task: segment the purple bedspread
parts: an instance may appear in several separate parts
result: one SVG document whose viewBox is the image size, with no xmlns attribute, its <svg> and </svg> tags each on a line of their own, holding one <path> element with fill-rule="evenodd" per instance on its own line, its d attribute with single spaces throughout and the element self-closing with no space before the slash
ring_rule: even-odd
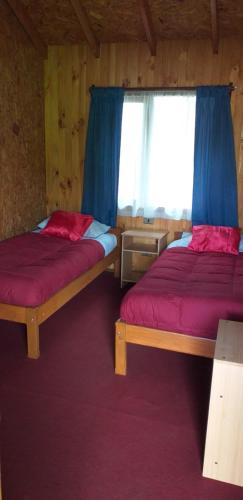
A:
<svg viewBox="0 0 243 500">
<path fill-rule="evenodd" d="M 104 250 L 101 244 L 95 241 L 89 240 L 82 240 L 74 242 L 60 238 L 46 236 L 34 233 L 28 233 L 0 242 L 0 303 L 24 306 L 37 306 L 43 303 L 56 292 L 90 268 L 98 261 L 104 257 Z"/>
<path fill-rule="evenodd" d="M 216 338 L 219 318 L 224 319 L 243 321 L 243 252 L 236 256 L 228 254 L 207 252 L 203 253 L 198 253 L 185 248 L 176 248 L 167 249 L 153 264 L 149 270 L 125 296 L 121 306 L 121 318 L 128 323 L 197 336 L 211 338 Z"/>
</svg>

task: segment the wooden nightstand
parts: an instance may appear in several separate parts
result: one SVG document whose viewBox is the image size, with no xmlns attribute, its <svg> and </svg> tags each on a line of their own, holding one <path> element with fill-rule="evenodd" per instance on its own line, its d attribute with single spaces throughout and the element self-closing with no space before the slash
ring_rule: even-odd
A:
<svg viewBox="0 0 243 500">
<path fill-rule="evenodd" d="M 136 282 L 141 277 L 151 264 L 159 255 L 162 249 L 166 247 L 167 243 L 167 236 L 168 232 L 159 232 L 139 230 L 128 230 L 122 233 L 122 243 L 121 266 L 121 288 L 125 282 Z"/>
</svg>

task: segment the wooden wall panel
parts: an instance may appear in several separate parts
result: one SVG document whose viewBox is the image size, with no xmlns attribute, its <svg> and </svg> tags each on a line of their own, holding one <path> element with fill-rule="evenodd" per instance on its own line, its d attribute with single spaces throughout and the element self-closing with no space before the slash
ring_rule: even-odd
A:
<svg viewBox="0 0 243 500">
<path fill-rule="evenodd" d="M 45 190 L 45 159 L 44 136 L 44 102 L 43 79 L 43 62 L 22 29 L 19 23 L 6 3 L 0 1 L 0 129 L 0 175 L 1 179 L 0 186 L 0 239 L 14 235 L 23 231 L 31 229 L 46 213 Z"/>
<path fill-rule="evenodd" d="M 47 200 L 48 212 L 58 208 L 67 209 L 79 209 L 82 192 L 82 170 L 86 119 L 86 108 L 88 101 L 86 94 L 86 46 L 65 47 L 56 47 L 54 51 L 50 48 L 48 62 L 46 63 L 45 80 L 46 106 L 45 120 L 46 124 L 46 162 L 48 166 L 46 170 L 47 194 Z"/>
<path fill-rule="evenodd" d="M 95 59 L 86 45 L 63 47 L 54 46 L 49 48 L 49 56 L 46 66 L 46 144 L 48 213 L 57 207 L 80 210 L 81 202 L 85 138 L 89 105 L 89 85 L 161 86 L 188 86 L 214 84 L 228 84 L 231 80 L 237 87 L 232 96 L 232 106 L 237 163 L 239 202 L 240 224 L 243 228 L 243 175 L 242 171 L 243 151 L 243 54 L 241 41 L 236 39 L 221 40 L 218 56 L 212 53 L 211 42 L 205 40 L 165 41 L 158 44 L 156 57 L 152 57 L 145 43 L 102 44 L 100 59 Z M 189 228 L 187 222 L 165 221 L 155 221 L 154 228 L 167 228 L 171 231 Z M 119 223 L 128 227 L 143 227 L 142 219 L 119 218 Z M 75 91 L 69 81 L 75 67 Z M 62 129 L 62 112 L 65 116 L 65 135 Z M 72 187 L 68 187 L 67 178 Z M 75 129 L 77 135 L 72 135 Z M 61 179 L 56 178 L 61 173 Z M 75 107 L 75 114 L 72 114 Z"/>
</svg>

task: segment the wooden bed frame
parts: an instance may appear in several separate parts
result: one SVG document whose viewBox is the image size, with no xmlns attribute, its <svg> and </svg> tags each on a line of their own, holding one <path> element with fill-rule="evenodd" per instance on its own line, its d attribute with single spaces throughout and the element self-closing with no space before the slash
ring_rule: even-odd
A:
<svg viewBox="0 0 243 500">
<path fill-rule="evenodd" d="M 127 359 L 126 344 L 129 343 L 174 351 L 189 354 L 210 358 L 214 358 L 214 353 L 216 340 L 206 339 L 176 332 L 172 332 L 131 324 L 118 320 L 115 325 L 116 332 L 115 341 L 115 373 L 121 375 L 126 375 L 127 367 Z M 179 239 L 183 232 L 174 232 L 174 239 Z"/>
<path fill-rule="evenodd" d="M 118 320 L 115 325 L 116 326 L 115 349 L 115 373 L 121 375 L 126 375 L 127 365 L 127 361 L 126 344 L 129 343 L 152 347 L 200 356 L 210 358 L 214 357 L 215 344 L 217 342 L 214 340 L 187 335 L 175 332 L 170 332 L 162 330 L 149 328 L 142 326 L 134 325 Z"/>
<path fill-rule="evenodd" d="M 0 303 L 0 319 L 13 321 L 26 324 L 27 328 L 27 353 L 29 358 L 34 359 L 38 359 L 40 355 L 39 342 L 39 326 L 50 316 L 70 300 L 113 263 L 114 265 L 114 276 L 118 278 L 120 274 L 121 234 L 121 229 L 117 228 L 113 228 L 109 232 L 117 236 L 117 247 L 108 255 L 98 262 L 90 269 L 71 282 L 52 296 L 44 303 L 36 307 L 25 307 Z"/>
</svg>

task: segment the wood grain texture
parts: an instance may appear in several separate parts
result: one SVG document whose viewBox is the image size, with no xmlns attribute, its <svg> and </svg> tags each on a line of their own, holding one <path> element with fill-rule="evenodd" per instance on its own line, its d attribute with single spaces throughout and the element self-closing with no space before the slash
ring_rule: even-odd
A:
<svg viewBox="0 0 243 500">
<path fill-rule="evenodd" d="M 215 84 L 227 84 L 231 81 L 238 87 L 232 94 L 231 102 L 233 118 L 238 180 L 238 194 L 240 221 L 240 226 L 243 227 L 243 62 L 242 42 L 237 39 L 223 39 L 219 45 L 219 54 L 212 54 L 211 40 L 164 41 L 157 44 L 157 56 L 152 58 L 146 43 L 133 43 L 101 44 L 101 57 L 96 60 L 86 44 L 62 47 L 49 47 L 49 56 L 46 65 L 46 146 L 48 213 L 57 207 L 79 210 L 81 205 L 84 153 L 89 105 L 89 87 L 93 84 L 99 86 L 112 85 L 138 87 L 166 86 L 170 87 Z M 186 221 L 173 221 L 160 219 L 149 226 L 150 230 L 166 230 L 170 232 L 168 242 L 172 239 L 175 231 L 190 230 L 190 223 Z M 118 217 L 117 225 L 126 228 L 149 228 L 143 224 L 143 218 Z"/>
<path fill-rule="evenodd" d="M 81 28 L 86 40 L 90 47 L 95 57 L 99 57 L 100 53 L 100 45 L 96 38 L 90 25 L 89 19 L 83 6 L 81 2 L 81 0 L 69 0 L 72 5 L 80 24 Z"/>
<path fill-rule="evenodd" d="M 45 58 L 47 57 L 47 46 L 43 42 L 39 34 L 27 12 L 24 6 L 17 0 L 6 0 L 25 31 L 41 56 Z"/>
<path fill-rule="evenodd" d="M 120 1 L 114 0 L 81 0 L 82 6 L 87 14 L 91 28 L 98 41 L 103 42 L 120 42 L 125 40 L 134 41 L 138 39 L 145 40 L 146 39 L 136 0 L 124 0 Z M 75 43 L 77 44 L 85 40 L 84 34 L 80 27 L 79 21 L 73 10 L 70 0 L 18 0 L 23 3 L 41 35 L 48 45 L 58 44 Z"/>
<path fill-rule="evenodd" d="M 116 332 L 115 341 L 115 373 L 118 375 L 126 375 L 127 367 L 127 351 L 125 335 L 125 330 L 126 328 L 124 323 L 120 321 L 117 321 L 115 325 Z"/>
<path fill-rule="evenodd" d="M 46 128 L 46 162 L 48 166 L 46 170 L 47 198 L 47 207 L 48 213 L 58 208 L 69 210 L 79 210 L 81 201 L 83 169 L 83 156 L 84 152 L 86 107 L 88 103 L 84 85 L 84 80 L 86 73 L 86 47 L 74 46 L 72 47 L 55 47 L 55 49 L 49 49 L 49 57 L 46 65 L 45 80 L 46 112 L 45 116 Z"/>
<path fill-rule="evenodd" d="M 43 80 L 43 62 L 8 5 L 4 2 L 0 2 L 0 121 L 1 125 L 0 142 L 0 173 L 1 177 L 0 190 L 0 239 L 14 235 L 30 229 L 46 214 L 45 197 L 44 103 Z"/>
<path fill-rule="evenodd" d="M 156 40 L 171 39 L 211 39 L 211 27 L 210 0 L 149 0 L 149 4 Z M 82 0 L 82 5 L 87 14 L 91 28 L 97 39 L 102 43 L 146 41 L 146 38 L 139 12 L 138 0 Z M 80 27 L 69 0 L 18 0 L 26 7 L 31 18 L 47 45 L 54 44 L 79 43 L 86 40 Z M 218 0 L 219 24 L 219 32 L 221 37 L 230 36 L 243 36 L 243 5 L 242 0 Z"/>
<path fill-rule="evenodd" d="M 210 0 L 211 16 L 211 21 L 212 37 L 212 41 L 213 51 L 216 55 L 218 52 L 219 37 L 218 22 L 217 1 L 218 0 Z"/>
<path fill-rule="evenodd" d="M 191 336 L 175 332 L 170 332 L 157 329 L 149 328 L 142 326 L 129 324 L 119 319 L 115 324 L 116 331 L 115 348 L 115 373 L 121 375 L 126 375 L 127 366 L 126 353 L 126 343 L 130 343 L 143 346 L 154 347 L 162 349 L 189 354 L 210 358 L 214 358 L 215 341 L 210 339 Z"/>
<path fill-rule="evenodd" d="M 243 401 L 243 324 L 238 322 L 220 320 L 217 337 L 213 369 L 207 431 L 203 471 L 203 476 L 238 485 L 243 487 L 243 471 L 242 467 L 243 445 L 243 430 L 242 423 Z"/>
<path fill-rule="evenodd" d="M 220 361 L 226 361 L 227 363 L 240 364 L 243 368 L 243 323 L 235 321 L 224 320 L 220 319 L 218 329 L 218 334 L 217 336 L 218 340 L 216 346 L 214 358 Z"/>
<path fill-rule="evenodd" d="M 239 366 L 220 362 L 215 359 L 212 379 L 209 414 L 208 420 L 206 444 L 203 471 L 203 476 L 243 487 L 243 476 L 242 465 L 243 443 L 242 416 L 243 408 L 243 365 Z"/>
<path fill-rule="evenodd" d="M 27 349 L 28 357 L 31 359 L 38 359 L 40 355 L 39 336 L 39 328 L 37 316 L 38 310 L 38 308 L 26 308 L 26 313 L 27 345 Z"/>
<path fill-rule="evenodd" d="M 141 276 L 150 266 L 153 262 L 160 254 L 163 248 L 165 248 L 167 244 L 167 232 L 144 231 L 140 229 L 138 230 L 129 230 L 122 233 L 122 242 L 121 265 L 121 288 L 125 282 L 136 282 Z"/>
<path fill-rule="evenodd" d="M 149 5 L 147 0 L 138 0 L 138 4 L 140 11 L 140 13 L 144 28 L 148 45 L 149 46 L 151 55 L 154 56 L 156 55 L 156 37 L 154 31 Z"/>
</svg>

